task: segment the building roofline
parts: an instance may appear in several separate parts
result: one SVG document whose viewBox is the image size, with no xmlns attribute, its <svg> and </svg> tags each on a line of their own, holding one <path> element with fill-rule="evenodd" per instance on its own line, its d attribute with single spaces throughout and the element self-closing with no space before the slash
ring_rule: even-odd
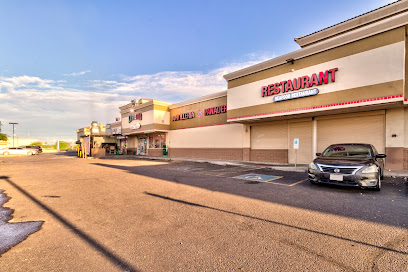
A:
<svg viewBox="0 0 408 272">
<path fill-rule="evenodd" d="M 147 102 L 137 105 L 133 105 L 132 102 L 129 103 L 125 105 L 119 107 L 120 111 L 122 111 L 132 107 L 136 109 L 140 109 L 149 106 L 157 104 L 155 105 L 169 106 L 173 104 L 171 103 L 162 101 L 153 99 L 146 99 L 142 98 L 145 100 L 149 100 Z"/>
<path fill-rule="evenodd" d="M 334 25 L 301 37 L 296 38 L 294 39 L 301 47 L 305 47 L 323 40 L 352 30 L 395 15 L 402 12 L 408 10 L 408 1 L 404 0 L 400 0 L 395 2 L 394 2 L 365 13 L 349 19 Z"/>
<path fill-rule="evenodd" d="M 223 91 L 219 92 L 204 96 L 193 99 L 175 104 L 170 105 L 169 108 L 169 109 L 173 109 L 185 106 L 202 102 L 206 101 L 211 100 L 222 97 L 227 96 L 227 91 Z"/>
<path fill-rule="evenodd" d="M 224 78 L 229 81 L 252 74 L 288 63 L 288 61 L 293 59 L 294 61 L 325 51 L 356 41 L 378 34 L 403 26 L 407 25 L 408 19 L 408 9 L 403 12 L 387 18 L 369 24 L 354 30 L 340 34 L 311 45 L 278 57 L 242 69 L 225 75 Z"/>
</svg>

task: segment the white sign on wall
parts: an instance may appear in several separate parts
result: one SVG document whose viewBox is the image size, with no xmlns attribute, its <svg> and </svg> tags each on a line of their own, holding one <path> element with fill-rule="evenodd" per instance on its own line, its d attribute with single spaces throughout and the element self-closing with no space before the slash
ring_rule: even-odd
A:
<svg viewBox="0 0 408 272">
<path fill-rule="evenodd" d="M 293 144 L 293 148 L 296 150 L 297 149 L 299 149 L 299 138 L 294 138 Z"/>
<path fill-rule="evenodd" d="M 130 125 L 130 129 L 139 129 L 141 126 L 141 124 L 139 123 L 135 124 Z"/>
</svg>

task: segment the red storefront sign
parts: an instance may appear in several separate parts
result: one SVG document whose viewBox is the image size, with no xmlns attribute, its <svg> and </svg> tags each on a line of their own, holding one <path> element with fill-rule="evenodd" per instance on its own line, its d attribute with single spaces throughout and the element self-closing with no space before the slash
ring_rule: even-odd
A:
<svg viewBox="0 0 408 272">
<path fill-rule="evenodd" d="M 173 121 L 177 121 L 182 120 L 191 119 L 195 117 L 195 116 L 194 112 L 187 112 L 189 113 L 178 114 L 173 116 L 172 119 Z"/>
<path fill-rule="evenodd" d="M 310 77 L 306 75 L 306 76 L 299 77 L 292 80 L 288 80 L 279 82 L 262 87 L 262 97 L 274 95 L 278 94 L 282 92 L 283 93 L 306 88 L 310 88 L 314 86 L 319 86 L 323 84 L 327 84 L 330 82 L 335 82 L 335 72 L 338 71 L 338 67 L 321 72 L 312 74 Z"/>
<path fill-rule="evenodd" d="M 227 111 L 227 105 L 221 105 L 223 106 L 219 106 L 205 109 L 204 112 L 204 114 L 205 116 L 219 114 L 228 112 Z"/>
<path fill-rule="evenodd" d="M 133 121 L 134 120 L 142 120 L 142 113 L 136 113 L 129 116 L 129 123 Z"/>
</svg>

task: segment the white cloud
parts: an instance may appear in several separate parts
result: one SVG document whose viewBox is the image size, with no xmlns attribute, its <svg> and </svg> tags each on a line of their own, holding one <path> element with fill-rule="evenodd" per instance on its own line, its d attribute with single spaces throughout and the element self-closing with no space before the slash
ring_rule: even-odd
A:
<svg viewBox="0 0 408 272">
<path fill-rule="evenodd" d="M 123 76 L 116 81 L 110 80 L 92 80 L 85 83 L 79 83 L 73 80 L 51 80 L 27 75 L 12 77 L 0 77 L 0 120 L 5 124 L 12 121 L 19 123 L 18 133 L 20 133 L 19 137 L 27 137 L 29 132 L 31 137 L 41 139 L 50 138 L 71 139 L 76 137 L 76 129 L 88 125 L 94 120 L 102 123 L 113 122 L 115 117 L 119 116 L 119 107 L 124 105 L 136 97 L 152 98 L 173 103 L 179 102 L 220 91 L 226 90 L 227 85 L 223 75 L 243 68 L 250 65 L 266 60 L 268 58 L 258 56 L 247 62 L 226 64 L 221 67 L 206 72 L 192 71 L 168 71 L 145 75 Z M 12 130 L 5 125 L 2 130 L 10 135 Z M 90 72 L 84 71 L 77 74 Z"/>
<path fill-rule="evenodd" d="M 223 76 L 229 73 L 271 58 L 267 56 L 255 56 L 250 56 L 253 60 L 241 63 L 235 63 L 227 64 L 222 67 L 205 72 L 193 71 L 171 71 L 161 72 L 154 74 L 130 76 L 123 76 L 121 82 L 117 81 L 94 81 L 91 87 L 98 88 L 104 87 L 111 92 L 123 95 L 132 95 L 136 97 L 141 97 L 152 98 L 172 102 L 178 102 L 221 91 L 226 90 L 227 84 Z"/>
<path fill-rule="evenodd" d="M 75 72 L 68 74 L 64 74 L 64 76 L 80 76 L 91 72 L 91 70 L 87 70 L 85 71 Z"/>
</svg>

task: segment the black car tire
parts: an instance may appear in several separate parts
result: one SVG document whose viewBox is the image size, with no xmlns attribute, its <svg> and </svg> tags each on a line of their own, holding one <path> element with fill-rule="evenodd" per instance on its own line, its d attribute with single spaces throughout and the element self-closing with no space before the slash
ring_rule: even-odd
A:
<svg viewBox="0 0 408 272">
<path fill-rule="evenodd" d="M 7 156 L 8 154 L 9 156 L 9 152 L 4 152 L 3 155 Z"/>
<path fill-rule="evenodd" d="M 378 179 L 377 184 L 374 188 L 375 191 L 380 191 L 381 189 L 381 175 L 379 175 Z"/>
<path fill-rule="evenodd" d="M 30 151 L 26 153 L 28 154 L 26 155 L 30 155 L 34 154 Z"/>
</svg>

